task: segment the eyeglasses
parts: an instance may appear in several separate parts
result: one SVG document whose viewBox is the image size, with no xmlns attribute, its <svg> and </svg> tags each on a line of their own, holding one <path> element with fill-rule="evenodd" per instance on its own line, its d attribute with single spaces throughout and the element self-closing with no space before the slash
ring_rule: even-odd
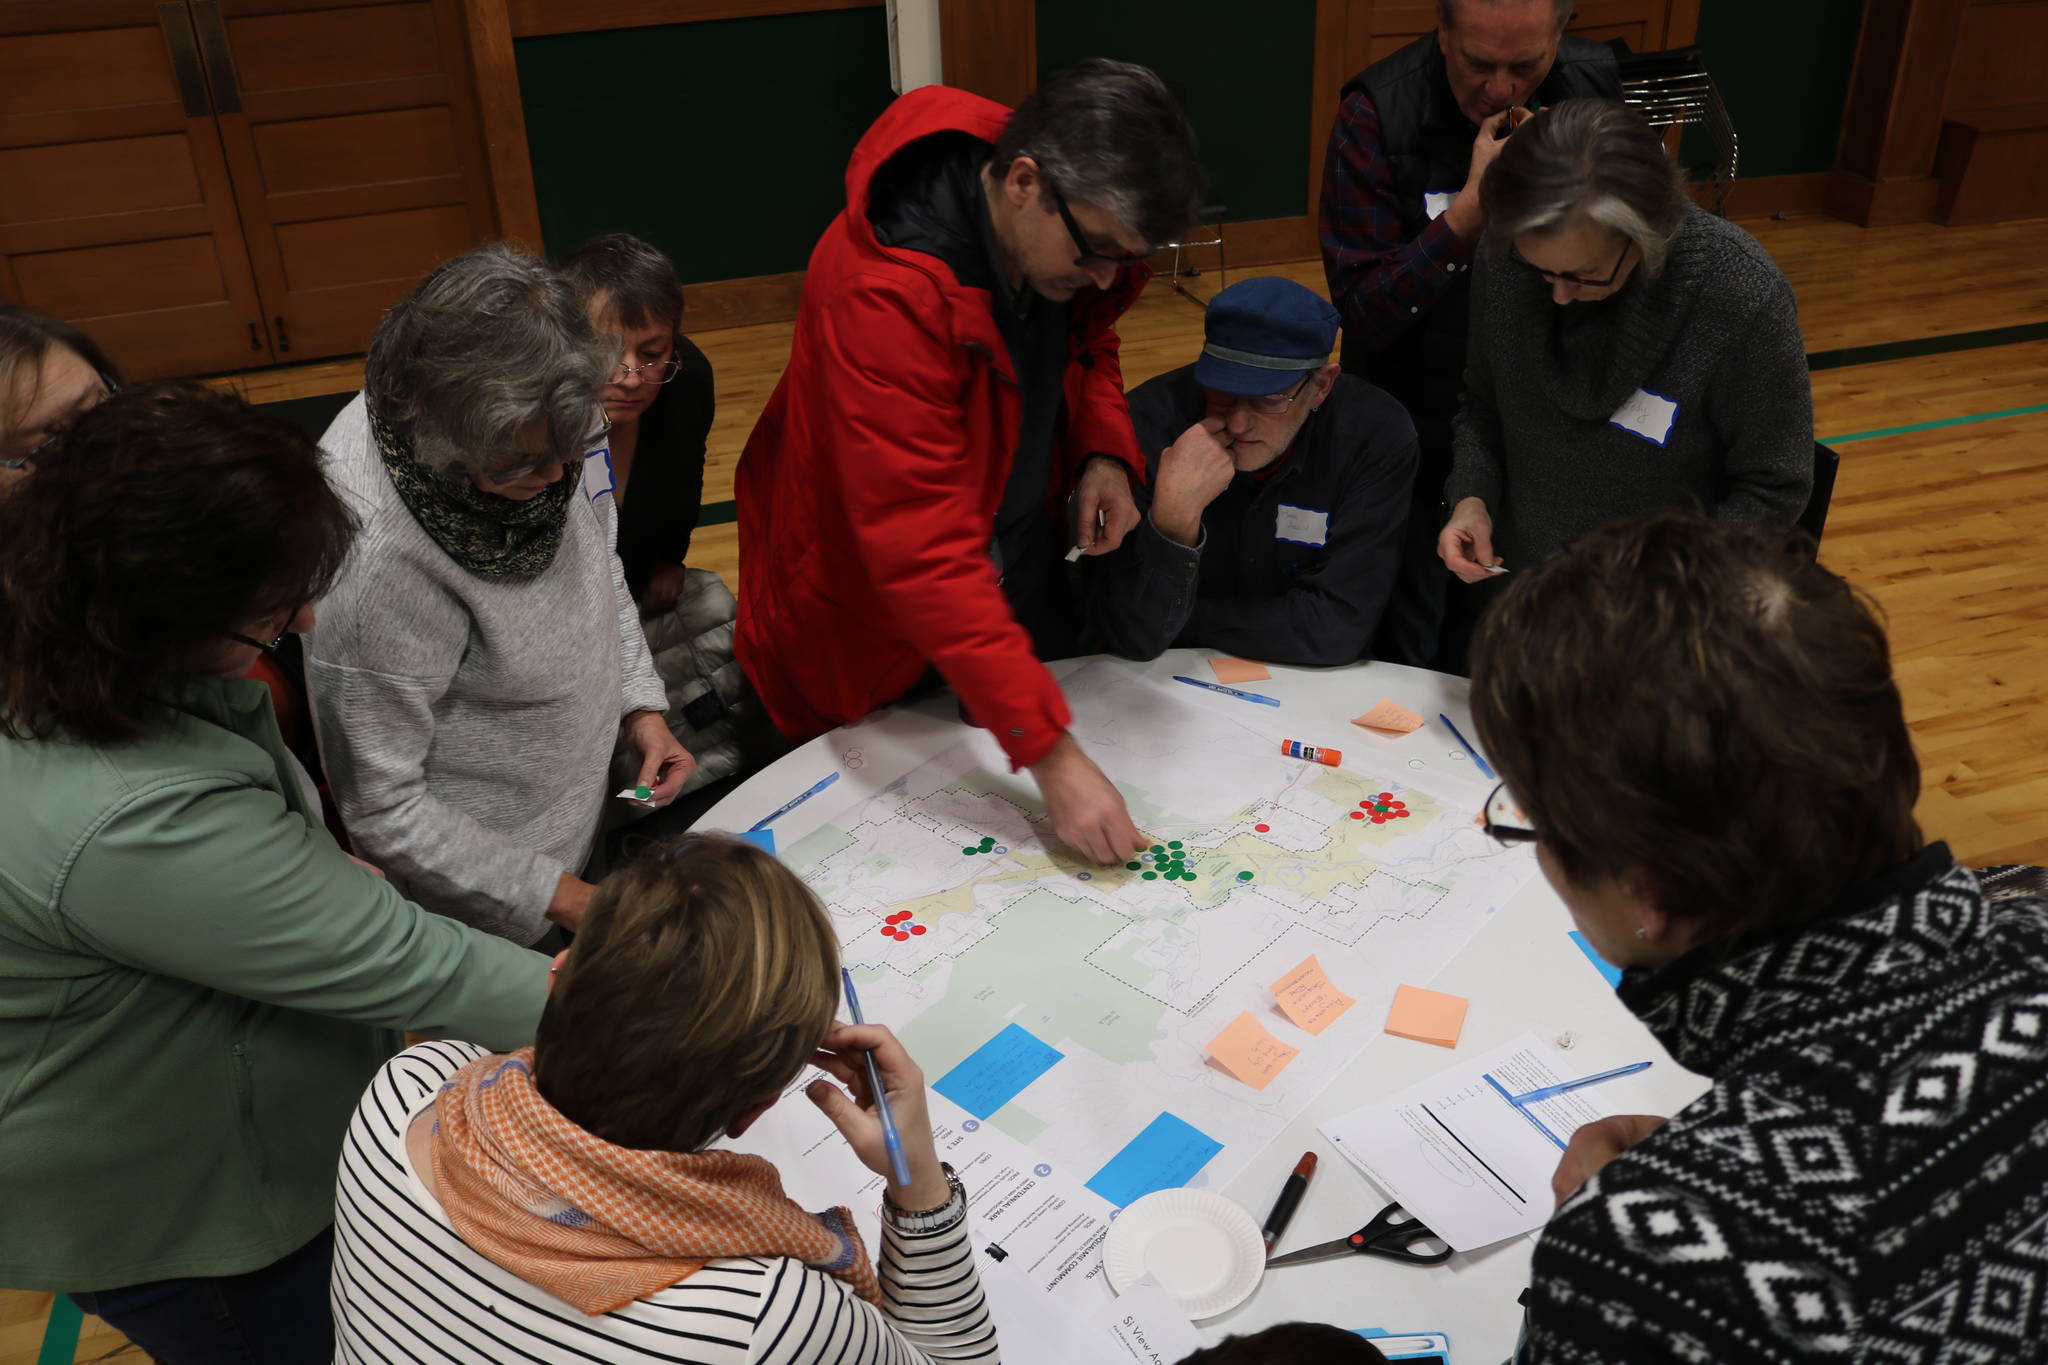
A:
<svg viewBox="0 0 2048 1365">
<path fill-rule="evenodd" d="M 1538 834 L 1528 826 L 1527 817 L 1502 782 L 1494 788 L 1481 812 L 1481 824 L 1485 833 L 1504 846 L 1537 842 Z"/>
<path fill-rule="evenodd" d="M 1147 260 L 1151 252 L 1111 254 L 1098 251 L 1089 243 L 1083 230 L 1073 215 L 1065 198 L 1055 186 L 1041 175 L 1040 183 L 1051 198 L 1079 254 L 1074 259 L 1074 266 L 1085 268 L 1092 264 L 1107 264 L 1118 267 Z"/>
<path fill-rule="evenodd" d="M 679 369 L 681 361 L 680 355 L 672 352 L 666 359 L 637 366 L 622 364 L 616 365 L 607 382 L 614 384 L 622 384 L 628 379 L 637 375 L 643 384 L 660 385 L 672 379 Z"/>
<path fill-rule="evenodd" d="M 1256 414 L 1263 416 L 1276 416 L 1284 414 L 1301 395 L 1314 375 L 1312 370 L 1291 389 L 1280 393 L 1254 396 L 1231 395 L 1205 389 L 1206 403 L 1211 415 L 1223 415 L 1240 404 L 1247 406 Z"/>
<path fill-rule="evenodd" d="M 483 477 L 493 485 L 501 486 L 529 476 L 545 468 L 568 464 L 569 460 L 557 460 L 552 457 L 505 469 L 485 471 Z M 582 442 L 586 448 L 605 437 L 614 425 L 609 418 L 600 416 L 600 425 Z"/>
<path fill-rule="evenodd" d="M 48 453 L 68 432 L 71 423 L 79 415 L 120 391 L 120 385 L 108 376 L 96 371 L 95 376 L 100 386 L 98 394 L 82 407 L 75 409 L 63 424 L 50 430 L 46 438 L 20 457 L 0 459 L 0 468 L 20 469 L 28 466 Z"/>
<path fill-rule="evenodd" d="M 1605 288 L 1614 283 L 1635 244 L 1631 238 L 1623 241 L 1622 250 L 1610 272 L 1603 278 L 1591 278 L 1567 272 L 1556 272 L 1545 270 L 1532 264 L 1511 246 L 1509 255 L 1517 264 L 1539 276 L 1549 283 L 1592 288 Z"/>
<path fill-rule="evenodd" d="M 267 655 L 273 655 L 292 634 L 290 623 L 297 618 L 304 604 L 295 607 L 286 615 L 284 627 L 276 636 L 267 642 L 233 631 L 223 630 L 218 632 L 221 636 L 237 643 L 252 647 Z"/>
</svg>

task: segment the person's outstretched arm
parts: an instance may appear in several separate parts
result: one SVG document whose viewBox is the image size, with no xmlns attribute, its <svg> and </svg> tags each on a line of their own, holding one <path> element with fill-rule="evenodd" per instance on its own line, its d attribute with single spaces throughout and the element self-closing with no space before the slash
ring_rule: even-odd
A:
<svg viewBox="0 0 2048 1365">
<path fill-rule="evenodd" d="M 262 1002 L 379 1027 L 470 1039 L 496 1049 L 530 1043 L 545 996 L 546 957 L 420 908 L 340 850 L 331 836 L 288 807 L 282 795 L 248 776 L 211 772 L 121 795 L 74 857 L 53 902 L 70 934 L 107 959 Z"/>
</svg>

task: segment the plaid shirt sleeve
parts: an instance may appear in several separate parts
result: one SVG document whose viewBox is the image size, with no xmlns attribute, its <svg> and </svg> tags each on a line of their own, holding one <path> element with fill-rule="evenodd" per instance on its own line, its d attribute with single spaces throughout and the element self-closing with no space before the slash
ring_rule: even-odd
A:
<svg viewBox="0 0 2048 1365">
<path fill-rule="evenodd" d="M 1330 139 L 1319 211 L 1319 236 L 1331 298 L 1339 310 L 1347 340 L 1375 353 L 1388 347 L 1468 269 L 1473 247 L 1439 214 L 1412 241 L 1406 238 L 1397 204 L 1392 166 L 1383 152 L 1378 114 L 1368 94 L 1358 90 L 1343 102 Z"/>
</svg>

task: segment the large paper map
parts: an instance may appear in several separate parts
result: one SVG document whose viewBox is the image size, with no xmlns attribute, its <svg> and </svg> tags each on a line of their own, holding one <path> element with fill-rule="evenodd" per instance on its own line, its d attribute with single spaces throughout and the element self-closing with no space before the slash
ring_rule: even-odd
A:
<svg viewBox="0 0 2048 1365">
<path fill-rule="evenodd" d="M 1338 769 L 1281 756 L 1281 735 L 1276 712 L 1095 663 L 1065 679 L 1077 739 L 1119 786 L 1158 853 L 1110 870 L 1083 863 L 1054 841 L 1030 779 L 984 763 L 985 742 L 954 746 L 781 851 L 834 916 L 868 1016 L 895 1028 L 940 1095 L 1014 1140 L 1042 1163 L 1118 1205 L 1160 1183 L 1222 1187 L 1379 1032 L 1396 985 L 1426 982 L 1534 872 L 1527 851 L 1501 849 L 1473 823 L 1485 789 L 1368 758 L 1378 741 L 1360 733 Z M 1208 1060 L 1204 1046 L 1243 1011 L 1300 1054 L 1260 1091 Z M 1317 1035 L 1295 1027 L 1276 1009 L 1270 985 L 1311 954 L 1355 1005 Z"/>
</svg>

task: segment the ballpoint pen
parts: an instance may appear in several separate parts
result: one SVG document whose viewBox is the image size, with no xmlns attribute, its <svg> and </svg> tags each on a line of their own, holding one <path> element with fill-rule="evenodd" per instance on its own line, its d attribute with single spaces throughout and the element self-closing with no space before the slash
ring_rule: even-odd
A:
<svg viewBox="0 0 2048 1365">
<path fill-rule="evenodd" d="M 870 1089 L 875 1101 L 877 1116 L 881 1125 L 894 1183 L 899 1187 L 907 1187 L 911 1180 L 899 1133 L 888 1105 L 884 1086 L 872 1051 L 863 1049 L 863 1056 Z M 842 967 L 842 979 L 845 996 L 855 1024 L 863 1026 L 865 1022 L 849 968 Z"/>
</svg>

